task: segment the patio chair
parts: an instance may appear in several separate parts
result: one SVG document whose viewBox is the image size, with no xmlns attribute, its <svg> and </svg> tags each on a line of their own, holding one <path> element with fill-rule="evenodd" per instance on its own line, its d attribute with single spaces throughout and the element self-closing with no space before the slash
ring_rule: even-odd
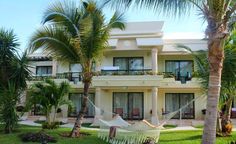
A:
<svg viewBox="0 0 236 144">
<path fill-rule="evenodd" d="M 186 111 L 184 111 L 184 118 L 193 118 L 193 114 L 194 114 L 193 108 L 189 108 L 191 109 L 186 109 Z"/>
<path fill-rule="evenodd" d="M 140 109 L 138 108 L 133 108 L 132 112 L 131 113 L 131 119 L 137 118 L 135 119 L 140 119 Z"/>
<path fill-rule="evenodd" d="M 119 116 L 123 117 L 123 108 L 115 108 L 115 113 L 121 115 Z"/>
</svg>

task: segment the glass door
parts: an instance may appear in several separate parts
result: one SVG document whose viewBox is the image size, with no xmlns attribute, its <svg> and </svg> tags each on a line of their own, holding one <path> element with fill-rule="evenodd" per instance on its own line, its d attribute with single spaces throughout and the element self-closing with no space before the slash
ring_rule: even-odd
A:
<svg viewBox="0 0 236 144">
<path fill-rule="evenodd" d="M 195 99 L 194 98 L 193 94 L 181 94 L 179 95 L 180 99 L 180 107 L 184 107 L 186 105 L 187 105 L 186 108 L 183 109 L 182 112 L 182 118 L 189 119 L 193 119 L 194 117 L 194 102 L 193 102 L 190 104 L 189 104 L 191 100 Z"/>
<path fill-rule="evenodd" d="M 128 93 L 117 92 L 113 94 L 113 112 L 120 115 L 122 118 L 127 119 L 128 117 L 127 112 L 128 114 Z"/>
<path fill-rule="evenodd" d="M 166 94 L 165 102 L 166 100 L 165 109 L 165 113 L 170 113 L 175 111 L 179 109 L 180 105 L 179 102 L 179 98 L 177 94 L 171 93 L 170 93 Z M 177 119 L 178 117 L 179 119 L 179 113 L 177 113 L 173 118 Z"/>
<path fill-rule="evenodd" d="M 180 109 L 181 107 L 182 109 L 185 105 L 190 104 L 184 108 L 181 113 L 182 118 L 187 119 L 193 119 L 194 117 L 194 102 L 190 103 L 190 101 L 194 99 L 194 94 L 190 93 L 166 93 L 165 100 L 165 111 L 166 113 L 170 113 Z M 180 113 L 179 112 L 172 118 L 177 119 L 181 118 L 180 117 Z"/>
<path fill-rule="evenodd" d="M 143 93 L 129 93 L 129 119 L 143 119 Z"/>
<path fill-rule="evenodd" d="M 121 118 L 134 120 L 137 119 L 143 119 L 143 93 L 141 92 L 132 92 L 128 93 L 124 92 L 117 92 L 113 93 L 113 112 L 123 117 Z"/>
<path fill-rule="evenodd" d="M 69 116 L 72 116 L 73 117 L 77 115 L 81 109 L 82 105 L 82 101 L 83 95 L 82 93 L 72 93 L 69 95 L 69 99 L 72 101 L 73 105 L 73 109 L 69 112 Z M 91 103 L 88 102 L 88 108 L 85 114 L 85 117 L 94 117 L 95 111 L 95 110 Z M 89 98 L 94 104 L 95 98 L 95 94 L 93 93 L 89 93 Z"/>
</svg>

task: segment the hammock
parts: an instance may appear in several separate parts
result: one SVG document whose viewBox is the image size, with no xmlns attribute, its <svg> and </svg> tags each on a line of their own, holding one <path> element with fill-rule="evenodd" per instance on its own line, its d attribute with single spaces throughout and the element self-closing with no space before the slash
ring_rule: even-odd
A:
<svg viewBox="0 0 236 144">
<path fill-rule="evenodd" d="M 144 143 L 147 139 L 151 138 L 156 144 L 158 142 L 160 133 L 160 128 L 153 126 L 150 125 L 147 121 L 143 120 L 144 121 L 137 122 L 134 124 L 130 125 L 130 124 L 126 127 L 117 127 L 116 130 L 116 135 L 115 133 L 114 137 L 110 137 L 110 133 L 111 133 L 110 129 L 111 128 L 106 125 L 106 126 L 104 125 L 107 124 L 102 122 L 102 126 L 101 124 L 100 129 L 98 132 L 98 137 L 103 140 L 112 144 L 137 144 Z"/>
<path fill-rule="evenodd" d="M 202 95 L 192 100 L 185 105 L 179 109 L 166 115 L 166 119 L 160 124 L 157 126 L 151 125 L 148 121 L 144 120 L 131 124 L 124 120 L 118 115 L 112 112 L 105 111 L 100 109 L 101 108 L 96 107 L 90 99 L 88 99 L 89 103 L 95 108 L 95 114 L 100 116 L 95 116 L 92 126 L 100 126 L 100 128 L 98 132 L 98 137 L 109 143 L 114 144 L 141 144 L 145 142 L 147 140 L 151 140 L 157 143 L 159 139 L 160 134 L 160 130 L 164 127 L 161 127 L 174 116 L 179 112 L 180 112 L 193 102 L 198 99 L 205 97 L 205 95 Z M 101 116 L 105 113 L 109 113 L 116 116 L 111 119 L 113 120 L 107 121 L 102 119 L 103 117 Z M 115 131 L 113 137 L 111 137 L 111 128 L 115 128 Z"/>
</svg>

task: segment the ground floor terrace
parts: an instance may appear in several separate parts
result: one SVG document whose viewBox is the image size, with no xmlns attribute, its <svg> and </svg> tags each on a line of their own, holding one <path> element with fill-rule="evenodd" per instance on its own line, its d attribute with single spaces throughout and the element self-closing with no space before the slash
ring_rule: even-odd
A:
<svg viewBox="0 0 236 144">
<path fill-rule="evenodd" d="M 206 97 L 202 96 L 203 94 L 202 89 L 190 88 L 187 89 L 183 88 L 170 88 L 148 87 L 128 87 L 123 86 L 119 87 L 101 87 L 91 88 L 89 94 L 89 100 L 92 101 L 88 103 L 88 107 L 85 118 L 90 121 L 95 117 L 99 115 L 108 120 L 112 118 L 115 114 L 119 114 L 123 119 L 132 121 L 133 120 L 140 120 L 144 119 L 149 120 L 154 124 L 158 122 L 158 120 L 164 120 L 168 118 L 170 113 L 183 108 L 183 109 L 172 117 L 172 119 L 195 120 L 201 120 L 205 117 L 201 110 L 204 110 L 206 106 Z M 62 106 L 58 113 L 58 117 L 73 119 L 81 108 L 82 104 L 83 93 L 82 88 L 74 88 L 67 97 L 73 102 L 73 107 Z M 32 116 L 36 116 L 41 114 L 39 110 L 33 109 L 29 115 Z M 101 110 L 101 113 L 96 113 L 93 104 Z"/>
</svg>

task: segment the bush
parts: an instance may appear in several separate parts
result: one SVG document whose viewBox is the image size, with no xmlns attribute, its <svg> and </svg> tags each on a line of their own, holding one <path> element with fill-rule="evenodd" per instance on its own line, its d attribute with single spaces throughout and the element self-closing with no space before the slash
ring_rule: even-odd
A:
<svg viewBox="0 0 236 144">
<path fill-rule="evenodd" d="M 24 142 L 39 142 L 43 144 L 45 144 L 49 142 L 54 143 L 58 142 L 57 141 L 54 137 L 48 135 L 42 131 L 41 131 L 37 133 L 33 133 L 31 132 L 20 135 L 20 137 L 23 143 Z"/>
<path fill-rule="evenodd" d="M 59 128 L 60 122 L 53 122 L 50 124 L 49 124 L 46 122 L 45 121 L 42 125 L 42 128 L 45 129 L 54 129 Z"/>
<path fill-rule="evenodd" d="M 47 121 L 43 120 L 37 120 L 33 122 L 40 124 L 43 124 Z M 56 121 L 55 123 L 59 124 L 57 125 L 62 125 L 67 124 L 61 121 Z"/>
</svg>

